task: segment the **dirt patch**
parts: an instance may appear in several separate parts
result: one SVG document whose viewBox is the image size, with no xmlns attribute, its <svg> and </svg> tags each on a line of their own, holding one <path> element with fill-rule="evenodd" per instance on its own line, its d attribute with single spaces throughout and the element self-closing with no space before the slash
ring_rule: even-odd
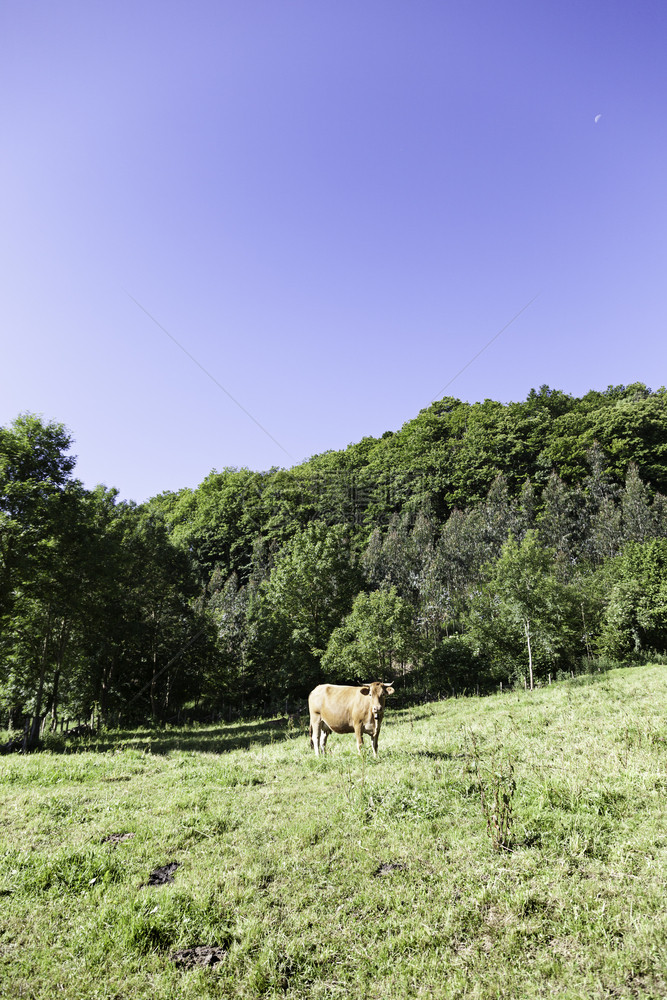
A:
<svg viewBox="0 0 667 1000">
<path fill-rule="evenodd" d="M 399 862 L 384 862 L 378 867 L 374 873 L 374 876 L 383 876 L 389 874 L 394 871 L 405 870 L 407 865 Z"/>
<path fill-rule="evenodd" d="M 222 962 L 226 955 L 226 950 L 218 946 L 212 945 L 210 946 L 197 946 L 180 950 L 171 954 L 172 961 L 178 966 L 183 968 L 208 967 L 212 967 Z"/>
<path fill-rule="evenodd" d="M 164 866 L 158 868 L 153 871 L 149 877 L 148 882 L 144 885 L 152 886 L 156 886 L 174 882 L 174 873 L 181 864 L 178 862 L 172 862 Z"/>
<path fill-rule="evenodd" d="M 102 843 L 118 844 L 134 838 L 136 833 L 132 832 L 127 832 L 125 833 L 117 833 L 108 835 L 102 839 Z"/>
</svg>

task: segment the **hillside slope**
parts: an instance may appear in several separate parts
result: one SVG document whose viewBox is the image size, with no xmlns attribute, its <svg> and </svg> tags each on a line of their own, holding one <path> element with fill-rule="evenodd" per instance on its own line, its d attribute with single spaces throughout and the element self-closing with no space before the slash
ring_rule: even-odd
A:
<svg viewBox="0 0 667 1000">
<path fill-rule="evenodd" d="M 664 905 L 667 858 L 667 668 L 645 666 L 563 683 L 532 692 L 460 699 L 387 713 L 378 762 L 356 756 L 352 737 L 331 737 L 329 756 L 316 760 L 302 731 L 288 732 L 262 722 L 208 728 L 118 733 L 78 754 L 0 758 L 3 809 L 0 891 L 5 897 L 0 944 L 0 976 L 7 996 L 90 998 L 309 997 L 364 995 L 371 997 L 662 997 L 667 995 L 667 917 Z M 183 969 L 172 956 L 195 946 L 217 947 L 212 968 Z M 147 885 L 151 870 L 177 863 L 171 884 Z M 495 814 L 508 835 L 502 847 L 491 815 Z"/>
</svg>

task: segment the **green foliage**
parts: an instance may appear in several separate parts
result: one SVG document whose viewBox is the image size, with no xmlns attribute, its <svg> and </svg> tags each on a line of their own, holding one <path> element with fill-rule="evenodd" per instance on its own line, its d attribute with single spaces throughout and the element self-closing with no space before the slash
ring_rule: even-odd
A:
<svg viewBox="0 0 667 1000">
<path fill-rule="evenodd" d="M 546 675 L 546 666 L 553 666 L 567 650 L 575 633 L 576 597 L 571 587 L 560 582 L 553 573 L 553 553 L 541 546 L 534 530 L 527 532 L 521 542 L 509 535 L 497 561 L 487 566 L 487 579 L 473 599 L 469 618 L 468 633 L 480 652 L 506 669 L 510 663 L 516 663 L 515 674 L 521 672 L 521 660 L 525 665 L 531 689 L 534 685 L 534 674 Z M 524 656 L 519 657 L 518 652 L 523 645 Z"/>
<path fill-rule="evenodd" d="M 412 608 L 398 596 L 394 586 L 369 593 L 358 593 L 351 611 L 341 626 L 332 633 L 321 667 L 332 680 L 349 680 L 359 678 L 361 682 L 392 679 L 396 670 L 410 660 L 415 650 L 416 640 Z"/>
<path fill-rule="evenodd" d="M 396 431 L 315 457 L 291 469 L 212 471 L 197 489 L 163 494 L 141 507 L 119 502 L 114 490 L 86 490 L 73 476 L 70 433 L 61 425 L 27 414 L 0 431 L 0 712 L 21 728 L 24 715 L 50 716 L 53 727 L 63 713 L 88 717 L 94 705 L 105 716 L 124 711 L 165 719 L 185 706 L 229 713 L 301 699 L 326 670 L 341 676 L 404 664 L 406 686 L 469 689 L 535 672 L 536 677 L 589 663 L 595 651 L 611 659 L 665 648 L 664 595 L 657 585 L 644 586 L 641 566 L 607 576 L 607 568 L 629 542 L 640 546 L 667 537 L 666 473 L 667 392 L 636 384 L 589 393 L 578 399 L 543 385 L 521 402 L 439 400 Z M 390 640 L 390 658 L 369 645 L 365 592 L 390 591 L 410 610 L 410 639 Z M 359 620 L 342 626 L 360 592 Z"/>
<path fill-rule="evenodd" d="M 49 500 L 70 481 L 70 475 L 75 464 L 75 458 L 67 453 L 72 445 L 71 435 L 62 424 L 53 422 L 45 423 L 37 416 L 30 414 L 22 414 L 7 428 L 0 428 L 0 511 L 15 517 L 22 516 L 23 521 L 29 517 L 34 525 L 48 512 Z"/>
<path fill-rule="evenodd" d="M 642 543 L 630 542 L 614 563 L 611 573 L 613 581 L 598 642 L 599 652 L 615 659 L 649 650 L 664 650 L 667 646 L 667 539 L 659 538 Z"/>
<path fill-rule="evenodd" d="M 321 522 L 313 522 L 287 542 L 277 556 L 269 577 L 262 585 L 251 612 L 250 621 L 255 633 L 250 665 L 256 677 L 268 690 L 277 684 L 283 696 L 303 697 L 319 679 L 320 661 L 332 633 L 350 609 L 359 583 L 359 579 L 348 531 L 344 526 L 329 527 Z"/>
<path fill-rule="evenodd" d="M 444 637 L 426 652 L 416 678 L 424 685 L 426 691 L 432 695 L 444 695 L 488 689 L 497 679 L 489 664 L 481 658 L 473 636 L 464 632 Z M 504 680 L 508 675 L 507 671 L 502 671 L 501 675 Z"/>
<path fill-rule="evenodd" d="M 208 586 L 209 597 L 207 609 L 216 633 L 216 652 L 204 677 L 203 695 L 208 703 L 217 707 L 239 695 L 248 695 L 246 680 L 248 653 L 248 628 L 249 606 L 252 598 L 247 588 L 239 587 L 237 576 L 233 574 L 224 581 L 221 570 L 215 569 Z"/>
<path fill-rule="evenodd" d="M 117 503 L 115 492 L 100 487 L 90 492 L 69 476 L 75 461 L 65 454 L 71 439 L 60 425 L 42 424 L 35 416 L 20 419 L 0 436 L 0 547 L 3 581 L 0 608 L 0 706 L 21 726 L 24 712 L 34 716 L 31 743 L 35 744 L 39 719 L 48 710 L 54 725 L 62 707 L 74 715 L 88 717 L 94 704 L 103 713 L 127 704 L 148 684 L 150 689 L 142 706 L 158 713 L 165 709 L 169 698 L 179 700 L 179 682 L 187 680 L 187 657 L 180 663 L 181 673 L 161 669 L 196 633 L 195 614 L 189 602 L 195 592 L 188 554 L 174 546 L 161 519 L 141 512 L 134 505 Z"/>
<path fill-rule="evenodd" d="M 227 575 L 236 570 L 245 580 L 253 549 L 253 540 L 262 527 L 261 500 L 267 476 L 244 469 L 238 470 L 229 469 L 222 472 L 212 471 L 196 490 L 183 490 L 176 494 L 164 495 L 149 502 L 148 511 L 155 510 L 170 527 L 173 541 L 192 555 L 202 581 L 207 582 L 216 567 L 221 566 Z"/>
</svg>

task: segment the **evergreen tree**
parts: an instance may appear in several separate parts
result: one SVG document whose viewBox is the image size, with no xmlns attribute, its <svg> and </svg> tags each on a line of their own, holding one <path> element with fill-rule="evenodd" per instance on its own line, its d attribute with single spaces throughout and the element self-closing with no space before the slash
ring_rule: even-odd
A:
<svg viewBox="0 0 667 1000">
<path fill-rule="evenodd" d="M 621 496 L 622 533 L 624 541 L 643 543 L 655 535 L 656 527 L 649 490 L 640 478 L 637 466 L 634 462 L 629 466 L 624 489 Z"/>
<path fill-rule="evenodd" d="M 575 563 L 580 553 L 585 534 L 585 497 L 579 488 L 569 488 L 554 471 L 548 479 L 542 495 L 542 509 L 537 521 L 537 530 L 540 541 L 545 547 L 554 551 L 555 556 L 560 556 L 565 563 L 571 565 Z"/>
</svg>

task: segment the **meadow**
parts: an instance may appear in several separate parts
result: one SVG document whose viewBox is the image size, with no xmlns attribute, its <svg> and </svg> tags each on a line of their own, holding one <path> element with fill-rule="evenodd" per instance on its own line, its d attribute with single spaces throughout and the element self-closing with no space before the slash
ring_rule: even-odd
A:
<svg viewBox="0 0 667 1000">
<path fill-rule="evenodd" d="M 369 749 L 358 758 L 354 737 L 331 736 L 327 756 L 315 758 L 303 728 L 279 729 L 262 720 L 215 726 L 107 732 L 82 744 L 57 742 L 37 754 L 0 756 L 0 995 L 4 998 L 91 1000 L 184 1000 L 226 997 L 373 998 L 667 998 L 667 667 L 646 666 L 565 681 L 540 690 L 456 699 L 396 711 L 388 704 L 376 762 Z"/>
</svg>

